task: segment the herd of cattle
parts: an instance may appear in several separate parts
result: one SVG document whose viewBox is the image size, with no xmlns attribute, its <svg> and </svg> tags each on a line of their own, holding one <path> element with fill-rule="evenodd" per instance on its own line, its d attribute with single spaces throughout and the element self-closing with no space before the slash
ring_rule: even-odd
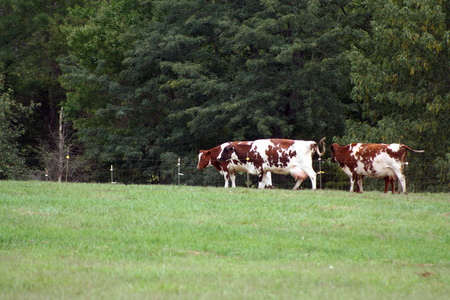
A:
<svg viewBox="0 0 450 300">
<path fill-rule="evenodd" d="M 294 177 L 296 182 L 293 189 L 297 189 L 308 176 L 312 184 L 312 189 L 316 190 L 316 173 L 313 168 L 311 161 L 315 152 L 321 157 L 325 154 L 325 143 L 323 138 L 320 142 L 323 151 L 319 151 L 319 147 L 315 141 L 292 140 L 286 139 L 263 139 L 252 141 L 227 142 L 208 150 L 201 150 L 199 156 L 198 169 L 203 169 L 208 166 L 212 165 L 224 176 L 226 188 L 230 178 L 232 187 L 236 187 L 235 180 L 237 171 L 247 172 L 257 176 L 259 181 L 258 188 L 272 187 L 271 173 L 284 174 L 289 174 Z M 362 193 L 363 189 L 362 185 L 364 176 L 381 178 L 385 179 L 385 192 L 386 194 L 391 184 L 393 193 L 395 193 L 395 179 L 399 180 L 399 193 L 401 187 L 404 194 L 406 194 L 406 180 L 403 172 L 407 151 L 418 152 L 425 152 L 421 150 L 414 150 L 402 144 L 370 144 L 355 143 L 343 146 L 334 143 L 330 146 L 332 162 L 338 162 L 341 168 L 350 177 L 350 192 L 353 192 L 355 183 L 357 192 Z"/>
</svg>

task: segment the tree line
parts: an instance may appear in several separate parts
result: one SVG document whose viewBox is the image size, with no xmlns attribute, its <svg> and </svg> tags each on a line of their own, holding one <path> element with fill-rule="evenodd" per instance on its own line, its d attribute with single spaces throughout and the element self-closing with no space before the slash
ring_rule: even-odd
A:
<svg viewBox="0 0 450 300">
<path fill-rule="evenodd" d="M 318 141 L 325 136 L 331 141 L 343 144 L 353 142 L 399 143 L 427 151 L 420 157 L 431 162 L 429 166 L 413 169 L 424 176 L 433 173 L 444 191 L 449 191 L 450 169 L 449 115 L 450 106 L 450 3 L 443 0 L 238 0 L 96 0 L 92 1 L 80 0 L 0 0 L 0 103 L 2 110 L 0 117 L 0 178 L 19 178 L 39 170 L 61 174 L 65 161 L 60 157 L 70 157 L 73 181 L 98 181 L 104 169 L 113 163 L 117 168 L 136 169 L 149 178 L 147 182 L 164 182 L 164 163 L 182 156 L 196 162 L 199 149 L 208 149 L 227 141 L 275 137 Z"/>
</svg>

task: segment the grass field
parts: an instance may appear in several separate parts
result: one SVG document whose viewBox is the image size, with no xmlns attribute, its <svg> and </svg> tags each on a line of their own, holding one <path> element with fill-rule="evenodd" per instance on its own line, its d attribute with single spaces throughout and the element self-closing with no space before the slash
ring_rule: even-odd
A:
<svg viewBox="0 0 450 300">
<path fill-rule="evenodd" d="M 386 195 L 381 192 L 356 194 L 340 191 L 230 189 L 182 186 L 126 185 L 0 181 L 0 299 L 292 299 L 448 299 L 450 292 L 450 194 L 432 194 Z"/>
</svg>

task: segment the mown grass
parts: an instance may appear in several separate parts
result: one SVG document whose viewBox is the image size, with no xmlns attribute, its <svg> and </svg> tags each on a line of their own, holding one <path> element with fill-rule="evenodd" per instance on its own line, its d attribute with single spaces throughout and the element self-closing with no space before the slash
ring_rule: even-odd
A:
<svg viewBox="0 0 450 300">
<path fill-rule="evenodd" d="M 421 194 L 397 195 L 369 192 L 362 195 L 339 191 L 229 189 L 181 186 L 159 186 L 0 181 L 0 299 L 140 299 L 411 299 L 446 299 L 450 293 L 450 242 L 449 235 L 450 198 L 448 194 Z"/>
</svg>

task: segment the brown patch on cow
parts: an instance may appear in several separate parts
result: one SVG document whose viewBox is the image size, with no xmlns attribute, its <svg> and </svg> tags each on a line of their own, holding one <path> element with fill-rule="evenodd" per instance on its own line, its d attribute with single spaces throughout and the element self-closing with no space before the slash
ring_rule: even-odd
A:
<svg viewBox="0 0 450 300">
<path fill-rule="evenodd" d="M 353 173 L 357 166 L 357 160 L 352 156 L 351 155 L 351 151 L 356 145 L 356 143 L 353 144 L 344 146 L 340 146 L 337 144 L 332 144 L 330 147 L 332 155 L 332 162 L 337 161 L 339 164 L 341 168 L 344 168 L 346 165 Z"/>
<path fill-rule="evenodd" d="M 243 143 L 241 144 L 237 143 L 231 143 L 230 147 L 231 146 L 233 147 L 233 151 L 230 151 L 227 155 L 227 159 L 231 158 L 231 154 L 234 152 L 238 158 L 242 163 L 245 163 L 249 161 L 251 162 L 255 161 L 256 158 L 254 154 L 250 152 L 252 144 Z"/>
<path fill-rule="evenodd" d="M 284 139 L 270 139 L 271 142 L 277 147 L 284 149 L 288 149 L 290 147 L 294 144 L 294 140 Z"/>
<path fill-rule="evenodd" d="M 283 157 L 285 151 L 283 151 L 281 157 L 280 157 L 278 152 L 277 151 L 277 147 L 282 147 L 277 144 L 275 145 L 269 145 L 265 153 L 267 157 L 267 161 L 270 166 L 280 167 L 284 167 L 287 163 L 283 163 L 283 161 L 286 161 L 286 157 Z M 282 149 L 286 150 L 286 147 Z"/>
<path fill-rule="evenodd" d="M 267 162 L 271 167 L 286 168 L 292 157 L 296 156 L 297 154 L 295 150 L 287 150 L 294 144 L 294 140 L 271 139 L 272 144 L 275 141 L 274 145 L 269 145 L 265 153 L 268 157 Z M 278 151 L 281 149 L 281 156 Z"/>
<path fill-rule="evenodd" d="M 373 144 L 361 144 L 360 148 L 355 153 L 356 159 L 363 163 L 364 167 L 364 169 L 367 173 L 371 173 L 376 174 L 375 170 L 373 166 L 373 162 L 375 157 L 385 150 L 387 145 Z M 356 143 L 355 146 L 357 145 Z"/>
<path fill-rule="evenodd" d="M 389 148 L 386 148 L 386 153 L 390 155 L 389 156 L 393 157 L 395 160 L 400 161 L 404 161 L 406 157 L 407 151 L 403 146 L 404 145 L 400 145 L 400 147 L 398 151 L 395 151 Z"/>
<path fill-rule="evenodd" d="M 225 148 L 222 154 L 222 159 L 230 159 L 233 152 L 234 152 L 238 159 L 242 164 L 252 163 L 257 170 L 262 171 L 263 158 L 257 153 L 257 149 L 251 151 L 252 144 L 250 143 L 234 142 L 229 145 L 231 146 Z M 257 178 L 261 181 L 262 179 L 262 175 Z"/>
<path fill-rule="evenodd" d="M 262 157 L 257 151 L 251 151 L 250 153 L 249 151 L 250 158 L 250 162 L 252 162 L 254 164 L 255 168 L 261 171 L 262 171 L 263 158 Z M 262 180 L 262 177 L 261 178 Z"/>
</svg>

